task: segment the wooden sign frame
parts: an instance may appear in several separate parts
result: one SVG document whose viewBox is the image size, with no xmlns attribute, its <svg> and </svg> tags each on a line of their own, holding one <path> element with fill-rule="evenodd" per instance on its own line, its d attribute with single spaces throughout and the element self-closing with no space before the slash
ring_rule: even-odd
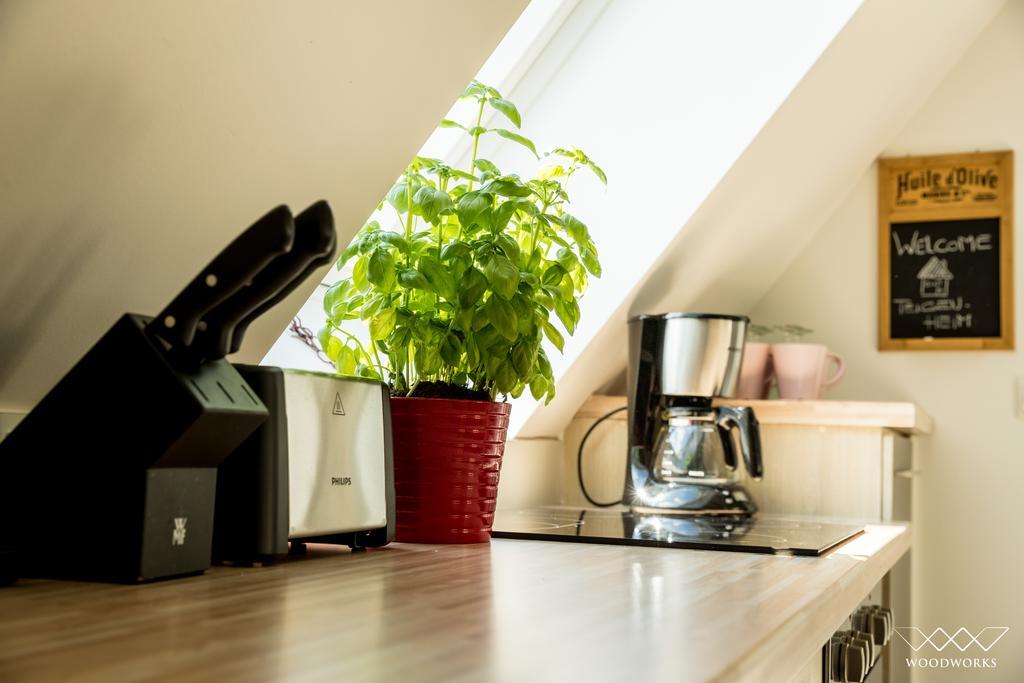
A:
<svg viewBox="0 0 1024 683">
<path fill-rule="evenodd" d="M 939 155 L 878 159 L 878 346 L 880 350 L 1005 350 L 1014 348 L 1013 248 L 1012 236 L 1013 206 L 1013 151 Z M 999 218 L 999 285 L 1000 337 L 949 337 L 891 338 L 891 281 L 890 244 L 892 223 Z"/>
</svg>

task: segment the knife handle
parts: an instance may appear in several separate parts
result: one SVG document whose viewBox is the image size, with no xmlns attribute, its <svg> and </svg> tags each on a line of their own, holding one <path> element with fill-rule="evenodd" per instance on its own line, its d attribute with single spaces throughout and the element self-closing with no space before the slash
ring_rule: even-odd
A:
<svg viewBox="0 0 1024 683">
<path fill-rule="evenodd" d="M 294 239 L 295 229 L 293 217 L 287 206 L 281 205 L 264 215 L 230 243 L 165 307 L 147 327 L 148 331 L 161 338 L 171 346 L 169 350 L 178 352 L 192 344 L 201 319 L 208 311 L 230 297 L 251 281 L 254 276 L 276 257 L 290 250 Z"/>
<path fill-rule="evenodd" d="M 316 245 L 310 249 L 311 257 L 306 260 L 303 268 L 284 286 L 276 289 L 275 293 L 264 301 L 241 320 L 234 328 L 229 352 L 236 353 L 241 347 L 244 335 L 248 327 L 254 320 L 288 296 L 315 271 L 333 260 L 337 242 L 334 219 L 330 206 L 326 200 L 321 200 L 311 205 L 296 217 L 296 226 L 302 225 L 307 238 Z"/>
<path fill-rule="evenodd" d="M 326 202 L 319 202 L 294 218 L 295 237 L 291 250 L 275 258 L 253 277 L 252 282 L 205 314 L 193 344 L 192 355 L 203 360 L 215 360 L 239 349 L 249 323 L 276 303 L 301 282 L 313 268 L 328 261 L 333 254 L 336 240 L 331 212 Z"/>
</svg>

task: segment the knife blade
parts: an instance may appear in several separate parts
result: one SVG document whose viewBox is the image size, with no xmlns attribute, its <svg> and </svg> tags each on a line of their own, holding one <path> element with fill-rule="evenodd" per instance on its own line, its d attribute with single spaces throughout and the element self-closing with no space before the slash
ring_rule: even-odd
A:
<svg viewBox="0 0 1024 683">
<path fill-rule="evenodd" d="M 192 343 L 201 320 L 206 313 L 245 287 L 271 261 L 291 248 L 295 232 L 294 222 L 290 209 L 283 204 L 265 214 L 225 247 L 147 326 L 147 330 L 165 341 L 172 351 L 181 351 Z"/>
<path fill-rule="evenodd" d="M 203 329 L 197 336 L 194 353 L 208 360 L 218 359 L 241 348 L 244 335 L 250 323 L 290 293 L 316 269 L 330 261 L 335 251 L 336 239 L 332 212 L 326 201 L 319 201 L 294 217 L 295 237 L 291 250 L 275 258 L 253 277 L 251 283 L 217 306 L 203 317 Z"/>
</svg>

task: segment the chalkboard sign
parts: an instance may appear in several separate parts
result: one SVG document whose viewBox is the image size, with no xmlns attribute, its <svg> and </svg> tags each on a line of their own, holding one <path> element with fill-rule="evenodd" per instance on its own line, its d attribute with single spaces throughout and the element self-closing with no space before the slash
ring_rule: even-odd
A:
<svg viewBox="0 0 1024 683">
<path fill-rule="evenodd" d="M 889 159 L 879 161 L 879 348 L 883 350 L 950 349 L 1013 349 L 1012 234 L 1012 152 L 1003 152 Z"/>
</svg>

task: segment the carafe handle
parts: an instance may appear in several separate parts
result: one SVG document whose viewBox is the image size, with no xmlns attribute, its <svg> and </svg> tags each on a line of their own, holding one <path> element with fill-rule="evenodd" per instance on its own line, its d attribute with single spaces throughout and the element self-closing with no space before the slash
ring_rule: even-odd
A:
<svg viewBox="0 0 1024 683">
<path fill-rule="evenodd" d="M 731 432 L 731 425 L 725 420 L 720 417 L 717 423 L 717 430 L 722 442 L 723 456 L 726 467 L 731 471 L 737 470 L 738 465 L 738 461 Z"/>
<path fill-rule="evenodd" d="M 726 459 L 728 464 L 730 450 L 732 446 L 728 431 L 734 428 L 738 428 L 740 439 L 740 446 L 745 466 L 751 477 L 759 480 L 763 475 L 763 463 L 759 424 L 755 414 L 751 408 L 746 406 L 719 406 L 717 424 L 722 432 Z M 735 464 L 735 453 L 731 457 Z"/>
</svg>

